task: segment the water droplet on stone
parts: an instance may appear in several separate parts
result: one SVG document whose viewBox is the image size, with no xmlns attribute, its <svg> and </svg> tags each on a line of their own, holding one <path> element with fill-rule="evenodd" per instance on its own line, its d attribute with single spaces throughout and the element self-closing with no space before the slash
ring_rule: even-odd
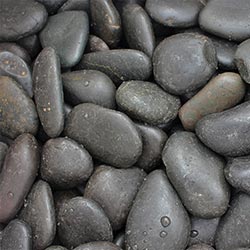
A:
<svg viewBox="0 0 250 250">
<path fill-rule="evenodd" d="M 128 235 L 130 235 L 131 231 L 129 230 L 125 233 Z"/>
<path fill-rule="evenodd" d="M 9 192 L 8 195 L 9 198 L 13 198 L 14 196 L 15 195 L 11 192 Z"/>
<path fill-rule="evenodd" d="M 190 237 L 194 238 L 198 236 L 198 234 L 199 234 L 197 230 L 191 230 Z"/>
<path fill-rule="evenodd" d="M 144 236 L 147 236 L 147 232 L 145 230 L 143 233 Z"/>
<path fill-rule="evenodd" d="M 160 232 L 160 237 L 163 238 L 165 238 L 167 236 L 167 232 L 163 231 Z"/>
<path fill-rule="evenodd" d="M 86 87 L 89 86 L 89 81 L 85 81 L 87 82 L 84 82 L 84 86 Z"/>
<path fill-rule="evenodd" d="M 169 217 L 167 216 L 163 216 L 160 221 L 161 221 L 162 226 L 164 227 L 168 227 L 171 223 L 171 221 Z"/>
</svg>

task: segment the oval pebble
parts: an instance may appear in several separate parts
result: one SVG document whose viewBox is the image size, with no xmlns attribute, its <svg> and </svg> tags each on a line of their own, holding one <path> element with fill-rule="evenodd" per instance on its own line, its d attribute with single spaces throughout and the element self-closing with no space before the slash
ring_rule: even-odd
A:
<svg viewBox="0 0 250 250">
<path fill-rule="evenodd" d="M 66 11 L 53 16 L 49 17 L 48 21 L 44 29 L 40 33 L 39 37 L 43 48 L 48 47 L 54 48 L 56 52 L 60 59 L 61 66 L 66 68 L 71 67 L 77 64 L 80 60 L 88 40 L 89 26 L 88 16 L 85 12 L 81 11 Z"/>
<path fill-rule="evenodd" d="M 68 116 L 65 129 L 65 134 L 69 137 L 84 145 L 93 157 L 103 162 L 116 167 L 126 168 L 132 166 L 138 159 L 142 152 L 142 142 L 141 137 L 134 123 L 123 113 L 104 108 L 94 104 L 87 103 L 76 106 Z"/>
<path fill-rule="evenodd" d="M 241 78 L 239 74 L 230 72 L 225 72 L 215 77 L 203 88 L 199 92 L 183 105 L 179 111 L 179 117 L 182 123 L 183 127 L 187 130 L 194 130 L 197 122 L 203 117 L 209 114 L 214 113 L 220 112 L 226 109 L 233 107 L 242 100 L 245 94 L 246 88 L 244 83 Z"/>
<path fill-rule="evenodd" d="M 15 41 L 23 37 L 31 35 L 36 33 L 42 29 L 44 25 L 47 20 L 48 15 L 43 5 L 35 1 L 25 0 L 20 1 L 12 0 L 2 0 L 0 7 L 0 24 L 1 28 L 0 33 L 0 41 Z"/>
<path fill-rule="evenodd" d="M 239 0 L 236 2 L 233 0 L 209 0 L 205 8 L 201 12 L 199 18 L 199 24 L 201 28 L 210 33 L 220 37 L 225 38 L 229 40 L 241 41 L 245 40 L 250 37 L 250 25 L 249 27 L 250 18 L 249 14 L 250 8 L 250 2 L 247 0 Z"/>
<path fill-rule="evenodd" d="M 111 47 L 116 47 L 120 40 L 121 36 L 121 19 L 119 14 L 112 1 L 113 0 L 91 0 L 90 3 L 90 10 L 91 18 L 92 22 L 91 22 L 94 34 L 101 38 L 102 39 Z"/>
<path fill-rule="evenodd" d="M 0 222 L 7 222 L 15 216 L 23 204 L 24 200 L 28 193 L 36 177 L 39 166 L 40 157 L 39 154 L 38 144 L 36 140 L 32 135 L 28 134 L 22 134 L 13 142 L 6 154 L 2 170 L 0 174 Z"/>
<path fill-rule="evenodd" d="M 215 72 L 217 65 L 216 50 L 211 40 L 205 36 L 192 33 L 183 33 L 171 36 L 163 40 L 156 48 L 153 57 L 154 76 L 157 83 L 164 89 L 169 92 L 177 95 L 181 95 L 195 90 L 205 85 Z"/>
<path fill-rule="evenodd" d="M 1 249 L 4 250 L 32 250 L 32 234 L 30 226 L 26 223 L 17 219 L 15 219 L 10 222 L 5 228 L 2 233 Z"/>
<path fill-rule="evenodd" d="M 155 38 L 152 24 L 150 19 L 148 15 L 144 9 L 139 5 L 135 4 L 127 4 L 123 9 L 122 17 L 123 25 L 125 36 L 130 48 L 142 51 L 150 57 L 152 57 L 155 46 Z"/>
<path fill-rule="evenodd" d="M 112 226 L 113 230 L 119 230 L 125 225 L 126 219 L 138 190 L 143 181 L 144 177 L 146 176 L 145 172 L 138 168 L 122 169 L 117 169 L 112 167 L 106 166 L 99 166 L 96 170 L 91 177 L 88 182 L 85 189 L 84 196 L 97 202 L 101 206 L 108 217 Z"/>
<path fill-rule="evenodd" d="M 114 82 L 119 84 L 124 81 L 135 80 L 145 80 L 149 78 L 151 74 L 152 68 L 150 59 L 147 55 L 142 52 L 136 50 L 128 49 L 117 49 L 115 50 L 111 50 L 94 52 L 90 53 L 84 55 L 81 60 L 77 67 L 79 69 L 88 69 L 97 70 L 102 72 L 108 75 Z"/>
<path fill-rule="evenodd" d="M 75 71 L 62 74 L 62 78 L 65 96 L 66 100 L 74 105 L 82 103 L 93 103 L 108 108 L 114 109 L 116 105 L 115 102 L 115 98 L 116 88 L 114 84 L 110 78 L 102 72 L 93 70 L 82 70 L 80 71 Z"/>
<path fill-rule="evenodd" d="M 60 8 L 58 11 L 58 13 L 60 12 L 74 10 L 79 10 L 87 12 L 89 12 L 89 0 L 67 0 Z"/>
<path fill-rule="evenodd" d="M 92 242 L 85 244 L 83 244 L 74 249 L 75 250 L 122 250 L 121 248 L 110 242 L 101 241 L 99 242 Z"/>
<path fill-rule="evenodd" d="M 248 135 L 250 135 L 249 127 L 250 123 L 248 118 L 250 115 L 249 111 L 250 109 L 250 102 L 245 102 L 235 107 L 225 111 L 218 113 L 208 115 L 203 118 L 197 123 L 196 128 L 196 133 L 200 140 L 206 145 L 214 151 L 225 156 L 232 156 L 230 157 L 245 155 L 250 153 L 250 145 L 248 139 Z"/>
<path fill-rule="evenodd" d="M 186 27 L 195 26 L 198 22 L 198 16 L 200 11 L 204 6 L 206 4 L 206 0 L 199 0 L 201 1 L 193 0 L 186 1 L 180 0 L 174 0 L 176 1 L 168 0 L 147 0 L 145 5 L 146 9 L 152 18 L 156 21 L 164 25 L 171 27 L 183 28 Z"/>
<path fill-rule="evenodd" d="M 230 191 L 225 179 L 223 170 L 225 165 L 222 159 L 213 152 L 204 146 L 192 132 L 177 132 L 169 138 L 163 150 L 162 158 L 165 165 L 167 174 L 170 180 L 183 202 L 183 203 L 190 213 L 195 216 L 205 218 L 210 218 L 219 217 L 226 212 L 230 197 Z"/>
<path fill-rule="evenodd" d="M 153 125 L 167 124 L 176 118 L 178 111 L 180 107 L 180 102 L 179 98 L 168 93 L 164 91 L 158 86 L 155 84 L 150 82 L 136 81 L 131 81 L 129 82 L 125 82 L 121 84 L 116 93 L 116 101 L 119 107 L 126 113 L 132 117 L 136 119 L 147 123 Z"/>
<path fill-rule="evenodd" d="M 101 207 L 95 202 L 89 199 L 81 197 L 73 198 L 67 202 L 63 203 L 59 210 L 58 217 L 58 233 L 61 241 L 65 247 L 71 248 L 93 241 L 112 241 L 113 237 L 112 229 L 109 221 L 106 215 Z"/>
<path fill-rule="evenodd" d="M 7 76 L 11 77 L 17 81 L 23 88 L 28 94 L 31 98 L 33 96 L 33 92 L 32 79 L 31 72 L 29 67 L 23 59 L 16 55 L 10 52 L 6 51 L 4 52 L 0 52 L 0 75 L 3 76 Z"/>
<path fill-rule="evenodd" d="M 57 138 L 55 139 L 51 139 L 46 142 L 43 147 L 41 161 L 41 177 L 46 181 L 50 183 L 52 187 L 64 189 L 68 189 L 76 186 L 81 184 L 89 178 L 93 170 L 93 165 L 92 158 L 89 154 L 84 148 L 74 141 L 68 138 Z"/>
<path fill-rule="evenodd" d="M 107 44 L 100 38 L 96 36 L 92 35 L 89 35 L 89 39 L 86 47 L 85 52 L 89 53 L 92 52 L 102 51 L 109 50 L 109 48 Z"/>
<path fill-rule="evenodd" d="M 49 47 L 44 49 L 43 49 L 36 59 L 35 62 L 33 72 L 33 78 L 34 96 L 36 104 L 37 111 L 42 125 L 44 130 L 48 136 L 53 137 L 59 136 L 64 127 L 63 95 L 61 76 L 59 59 L 56 54 L 55 50 Z"/>
<path fill-rule="evenodd" d="M 0 174 L 3 166 L 3 165 L 6 154 L 8 149 L 8 145 L 6 143 L 2 142 L 0 142 Z"/>
<path fill-rule="evenodd" d="M 237 248 L 242 247 L 248 247 L 250 244 L 250 213 L 249 209 L 250 203 L 250 197 L 246 194 L 242 193 L 238 193 L 233 199 L 227 212 L 220 221 L 217 231 L 216 235 L 215 244 L 217 250 L 225 250 Z"/>
<path fill-rule="evenodd" d="M 197 245 L 193 245 L 186 249 L 189 250 L 215 250 L 213 247 L 205 244 L 195 244 Z"/>
<path fill-rule="evenodd" d="M 50 186 L 45 182 L 39 179 L 33 186 L 27 198 L 27 202 L 21 211 L 19 217 L 21 219 L 29 224 L 32 230 L 33 250 L 41 250 L 47 247 L 52 243 L 55 236 L 56 230 L 56 225 L 54 203 L 53 198 Z"/>
<path fill-rule="evenodd" d="M 137 195 L 127 220 L 125 241 L 126 243 L 126 249 L 149 249 L 168 250 L 185 249 L 188 242 L 190 230 L 190 223 L 188 215 L 186 211 L 163 171 L 161 170 L 155 170 L 149 174 L 140 189 Z M 162 221 L 166 216 L 169 222 L 167 225 Z"/>
</svg>

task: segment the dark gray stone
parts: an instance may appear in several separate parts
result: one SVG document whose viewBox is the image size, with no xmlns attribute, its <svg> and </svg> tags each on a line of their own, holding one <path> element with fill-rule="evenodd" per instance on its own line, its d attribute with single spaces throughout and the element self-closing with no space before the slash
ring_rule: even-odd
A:
<svg viewBox="0 0 250 250">
<path fill-rule="evenodd" d="M 39 166 L 40 157 L 39 153 L 38 144 L 36 140 L 32 135 L 28 134 L 22 134 L 16 139 L 10 147 L 7 153 L 5 158 L 3 167 L 0 176 L 0 223 L 6 223 L 16 215 L 18 211 L 22 206 L 27 195 L 36 177 Z"/>
<path fill-rule="evenodd" d="M 125 240 L 126 244 L 126 249 L 146 249 L 168 250 L 185 249 L 188 242 L 190 230 L 190 223 L 188 215 L 186 211 L 173 188 L 162 170 L 155 170 L 149 174 L 140 189 L 137 195 L 127 220 L 126 232 L 126 236 Z"/>
<path fill-rule="evenodd" d="M 153 64 L 155 80 L 162 88 L 171 93 L 181 95 L 195 90 L 205 85 L 215 72 L 217 67 L 216 50 L 211 40 L 205 36 L 193 33 L 183 33 L 171 36 L 165 39 L 156 47 L 153 58 Z"/>
<path fill-rule="evenodd" d="M 6 143 L 2 142 L 0 142 L 0 174 L 3 166 L 3 165 L 6 154 L 8 149 L 8 145 Z"/>
<path fill-rule="evenodd" d="M 68 116 L 65 129 L 65 135 L 75 140 L 84 145 L 91 155 L 101 161 L 116 167 L 124 168 L 131 167 L 138 159 L 142 152 L 142 142 L 141 137 L 134 123 L 123 113 L 104 108 L 94 104 L 87 103 L 76 106 Z"/>
<path fill-rule="evenodd" d="M 115 50 L 111 50 L 94 52 L 90 53 L 84 55 L 81 60 L 77 67 L 79 69 L 88 69 L 97 70 L 102 72 L 106 74 L 116 83 L 120 83 L 124 81 L 135 80 L 145 80 L 149 78 L 151 74 L 152 68 L 150 59 L 147 55 L 142 52 L 136 50 L 126 49 L 117 49 Z"/>
<path fill-rule="evenodd" d="M 51 245 L 55 236 L 56 230 L 56 225 L 54 203 L 53 198 L 50 186 L 45 182 L 39 179 L 33 186 L 27 198 L 27 201 L 20 213 L 19 218 L 28 223 L 32 229 L 33 249 L 36 250 L 42 250 L 47 247 Z"/>
<path fill-rule="evenodd" d="M 62 246 L 54 245 L 55 246 L 51 246 L 45 249 L 46 250 L 68 250 L 66 248 Z"/>
<path fill-rule="evenodd" d="M 37 0 L 35 1 L 39 2 L 44 5 L 49 13 L 50 14 L 52 14 L 56 12 L 67 0 Z"/>
<path fill-rule="evenodd" d="M 63 97 L 63 94 L 59 59 L 56 54 L 55 50 L 49 47 L 42 50 L 42 51 L 38 56 L 35 62 L 33 70 L 33 80 L 34 94 L 36 105 L 37 111 L 42 125 L 44 130 L 48 136 L 53 137 L 57 137 L 62 132 L 64 125 Z"/>
<path fill-rule="evenodd" d="M 216 152 L 223 155 L 232 157 L 237 156 L 245 155 L 250 153 L 250 145 L 248 139 L 250 135 L 249 124 L 250 126 L 250 121 L 248 118 L 250 114 L 250 102 L 245 102 L 245 103 L 238 105 L 235 107 L 225 111 L 218 113 L 208 115 L 203 118 L 199 120 L 196 126 L 196 133 L 201 141 L 206 145 Z"/>
<path fill-rule="evenodd" d="M 122 231 L 121 232 L 117 234 L 113 241 L 114 244 L 123 249 L 125 249 L 125 233 L 126 232 Z"/>
<path fill-rule="evenodd" d="M 95 202 L 89 199 L 81 197 L 73 198 L 67 202 L 63 203 L 59 210 L 58 217 L 58 233 L 61 241 L 65 247 L 72 248 L 78 246 L 82 244 L 94 241 L 112 241 L 113 237 L 112 229 L 109 221 L 106 215 L 101 207 Z"/>
<path fill-rule="evenodd" d="M 89 12 L 89 1 L 91 0 L 67 0 L 60 8 L 58 11 L 58 13 L 60 12 L 74 10 L 79 10 L 87 12 Z"/>
<path fill-rule="evenodd" d="M 114 109 L 116 105 L 115 102 L 115 98 L 116 88 L 112 81 L 108 76 L 103 73 L 99 71 L 91 70 L 84 70 L 80 71 L 76 71 L 65 73 L 62 76 L 63 85 L 65 94 L 65 99 L 70 103 L 76 105 L 82 103 L 92 103 L 108 108 Z"/>
<path fill-rule="evenodd" d="M 153 125 L 166 124 L 170 122 L 176 118 L 180 107 L 180 99 L 164 91 L 156 84 L 150 82 L 136 81 L 132 81 L 128 82 L 123 82 L 116 92 L 116 101 L 119 107 L 126 113 L 132 117 L 136 119 L 147 123 Z"/>
<path fill-rule="evenodd" d="M 193 245 L 186 249 L 189 250 L 215 250 L 213 247 L 205 244 L 195 244 L 197 245 Z"/>
<path fill-rule="evenodd" d="M 94 35 L 89 35 L 89 38 L 85 51 L 87 53 L 101 51 L 109 50 L 109 48 L 107 44 L 100 38 Z"/>
<path fill-rule="evenodd" d="M 146 0 L 113 0 L 113 2 L 119 12 L 122 13 L 123 8 L 127 5 L 130 4 L 137 4 L 143 7 L 144 7 L 145 3 Z"/>
<path fill-rule="evenodd" d="M 61 66 L 64 67 L 71 67 L 77 64 L 80 60 L 83 53 L 88 40 L 89 26 L 88 16 L 85 12 L 81 11 L 66 11 L 53 16 L 49 17 L 48 21 L 45 27 L 40 34 L 40 40 L 43 48 L 48 47 L 54 48 L 57 54 L 60 58 Z"/>
<path fill-rule="evenodd" d="M 121 248 L 117 246 L 110 242 L 106 242 L 102 241 L 100 242 L 92 242 L 85 244 L 81 245 L 74 249 L 75 250 L 122 250 Z"/>
</svg>

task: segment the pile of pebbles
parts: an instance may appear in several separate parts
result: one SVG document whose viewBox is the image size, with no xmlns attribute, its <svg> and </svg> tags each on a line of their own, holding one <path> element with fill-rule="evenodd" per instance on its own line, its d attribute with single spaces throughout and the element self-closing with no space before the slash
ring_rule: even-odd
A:
<svg viewBox="0 0 250 250">
<path fill-rule="evenodd" d="M 250 87 L 250 0 L 16 0 L 0 0 L 0 250 L 231 250 L 250 250 Z"/>
</svg>

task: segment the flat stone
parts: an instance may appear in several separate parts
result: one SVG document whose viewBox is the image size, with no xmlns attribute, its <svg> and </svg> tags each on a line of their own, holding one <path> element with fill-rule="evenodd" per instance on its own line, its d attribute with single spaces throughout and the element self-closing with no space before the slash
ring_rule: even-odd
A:
<svg viewBox="0 0 250 250">
<path fill-rule="evenodd" d="M 135 165 L 143 169 L 148 172 L 152 170 L 158 166 L 161 162 L 161 154 L 164 146 L 167 139 L 167 136 L 165 132 L 157 127 L 140 124 L 136 124 L 140 132 L 142 137 L 143 147 L 142 153 Z"/>
<path fill-rule="evenodd" d="M 250 21 L 249 10 L 250 12 L 250 2 L 247 0 L 239 0 L 236 2 L 233 0 L 209 0 L 205 8 L 201 12 L 199 18 L 199 24 L 201 28 L 210 33 L 220 37 L 225 38 L 229 40 L 241 41 L 245 40 L 250 37 L 250 26 L 248 25 Z"/>
<path fill-rule="evenodd" d="M 58 138 L 54 139 L 51 139 L 46 142 L 43 147 L 41 161 L 41 177 L 46 181 L 53 187 L 61 189 L 68 189 L 76 186 L 81 184 L 89 178 L 93 170 L 93 165 L 92 158 L 88 152 L 80 145 L 74 141 L 68 138 Z"/>
<path fill-rule="evenodd" d="M 61 66 L 64 67 L 71 67 L 77 64 L 80 60 L 83 53 L 88 40 L 89 26 L 88 16 L 85 12 L 81 11 L 66 11 L 53 16 L 49 17 L 48 21 L 45 27 L 39 35 L 41 43 L 43 48 L 48 47 L 54 48 L 57 54 L 60 58 Z M 67 36 L 64 36 L 66 32 Z"/>
<path fill-rule="evenodd" d="M 87 53 L 101 51 L 109 50 L 109 48 L 107 44 L 100 38 L 96 36 L 92 35 L 89 35 L 89 39 L 87 44 L 85 52 Z"/>
<path fill-rule="evenodd" d="M 8 76 L 12 78 L 18 82 L 28 94 L 31 98 L 33 95 L 33 91 L 32 80 L 31 71 L 29 67 L 25 61 L 23 59 L 16 55 L 10 52 L 6 51 L 4 52 L 0 52 L 0 76 Z"/>
<path fill-rule="evenodd" d="M 145 80 L 149 78 L 151 74 L 152 68 L 150 59 L 147 55 L 142 52 L 136 50 L 126 49 L 117 49 L 115 50 L 111 50 L 94 52 L 90 53 L 84 55 L 81 60 L 77 67 L 79 69 L 88 69 L 97 70 L 102 72 L 108 75 L 114 82 L 119 84 L 124 81 L 135 80 Z"/>
<path fill-rule="evenodd" d="M 0 174 L 3 166 L 3 165 L 6 154 L 8 149 L 8 145 L 6 143 L 2 142 L 0 142 Z"/>
<path fill-rule="evenodd" d="M 249 181 L 250 175 L 250 156 L 241 156 L 243 157 L 238 157 L 229 159 L 227 163 L 226 167 L 224 170 L 225 176 L 227 180 L 230 184 L 232 186 L 238 190 L 240 190 L 250 194 L 250 185 Z"/>
<path fill-rule="evenodd" d="M 144 178 L 146 175 L 144 171 L 138 168 L 121 169 L 117 169 L 112 167 L 106 166 L 99 166 L 93 174 L 89 180 L 87 184 L 85 189 L 84 196 L 97 202 L 101 206 L 108 217 L 112 226 L 113 230 L 117 231 L 125 225 L 127 216 L 132 206 L 135 197 L 139 188 L 142 183 Z"/>
<path fill-rule="evenodd" d="M 65 203 L 63 203 L 59 210 L 58 217 L 58 233 L 61 241 L 65 247 L 72 248 L 78 246 L 82 244 L 94 241 L 112 241 L 113 237 L 112 229 L 109 221 L 106 215 L 101 207 L 95 202 L 89 199 L 81 197 L 72 198 L 72 199 Z"/>
<path fill-rule="evenodd" d="M 233 199 L 227 212 L 220 221 L 219 226 L 217 230 L 215 244 L 217 250 L 225 250 L 243 247 L 248 247 L 250 244 L 250 212 L 249 208 L 250 204 L 250 197 L 246 194 L 242 193 L 238 193 Z"/>
<path fill-rule="evenodd" d="M 5 228 L 2 233 L 1 249 L 6 250 L 12 250 L 16 249 L 21 250 L 32 250 L 32 234 L 30 226 L 26 223 L 17 219 L 15 219 L 10 222 Z"/>
<path fill-rule="evenodd" d="M 249 126 L 250 122 L 248 118 L 250 115 L 250 102 L 245 102 L 235 107 L 225 111 L 218 113 L 208 115 L 203 118 L 199 121 L 196 126 L 196 133 L 201 141 L 210 148 L 214 151 L 225 156 L 232 156 L 230 157 L 245 155 L 250 153 L 250 145 L 248 140 L 248 136 L 250 136 Z"/>
<path fill-rule="evenodd" d="M 166 124 L 170 122 L 176 118 L 178 111 L 180 107 L 180 102 L 179 98 L 168 93 L 164 91 L 156 84 L 150 82 L 136 81 L 129 81 L 121 84 L 116 93 L 116 101 L 119 107 L 126 113 L 130 116 L 136 119 L 147 123 L 153 125 Z"/>
<path fill-rule="evenodd" d="M 189 250 L 215 250 L 213 247 L 205 244 L 198 244 L 191 246 L 188 248 L 186 249 Z"/>
<path fill-rule="evenodd" d="M 44 130 L 48 136 L 53 137 L 57 137 L 62 131 L 64 127 L 63 95 L 61 76 L 59 59 L 56 54 L 55 50 L 49 47 L 44 49 L 43 49 L 37 58 L 34 64 L 33 73 L 33 80 L 34 96 L 36 104 L 37 111 L 42 125 Z"/>
<path fill-rule="evenodd" d="M 47 247 L 51 245 L 55 236 L 56 231 L 56 227 L 55 212 L 53 198 L 50 186 L 45 182 L 39 179 L 33 186 L 27 198 L 27 201 L 20 214 L 18 217 L 29 224 L 32 230 L 33 250 L 42 250 Z"/>
<path fill-rule="evenodd" d="M 125 240 L 126 244 L 126 249 L 142 249 L 149 248 L 147 249 L 168 250 L 185 249 L 188 242 L 190 230 L 190 221 L 187 213 L 176 193 L 162 170 L 155 170 L 149 174 L 140 189 L 137 195 L 127 220 L 126 231 L 126 236 Z"/>
<path fill-rule="evenodd" d="M 65 135 L 75 140 L 84 145 L 84 146 L 90 153 L 93 157 L 103 162 L 116 167 L 125 168 L 131 167 L 138 159 L 142 152 L 142 142 L 141 137 L 134 123 L 123 113 L 104 108 L 94 104 L 87 103 L 76 106 L 68 116 L 65 129 Z"/>
<path fill-rule="evenodd" d="M 65 11 L 75 10 L 79 10 L 87 12 L 89 12 L 89 1 L 91 0 L 67 0 L 60 8 L 58 11 L 58 13 Z"/>
<path fill-rule="evenodd" d="M 164 89 L 172 94 L 181 95 L 195 90 L 205 85 L 215 72 L 217 67 L 216 50 L 211 40 L 206 36 L 193 33 L 183 33 L 171 36 L 163 40 L 156 48 L 154 52 L 153 60 L 154 76 L 157 83 Z"/>
<path fill-rule="evenodd" d="M 111 47 L 116 47 L 120 40 L 121 36 L 121 31 L 122 27 L 121 20 L 119 13 L 115 7 L 112 1 L 113 0 L 101 0 L 103 1 L 95 0 L 90 0 L 90 4 L 91 24 L 93 29 L 94 34 L 96 35 L 102 39 Z"/>
<path fill-rule="evenodd" d="M 22 134 L 16 139 L 10 147 L 5 157 L 5 158 L 2 170 L 0 174 L 0 222 L 5 223 L 14 217 L 22 206 L 27 195 L 36 177 L 38 171 L 40 158 L 39 153 L 38 144 L 36 140 L 32 135 L 28 134 Z"/>
<path fill-rule="evenodd" d="M 209 114 L 220 112 L 229 108 L 233 107 L 242 100 L 245 94 L 246 88 L 244 83 L 241 78 L 239 74 L 230 72 L 226 72 L 218 75 L 208 82 L 208 84 L 203 88 L 194 96 L 188 101 L 183 105 L 179 111 L 179 117 L 182 123 L 183 127 L 187 130 L 194 130 L 196 124 L 200 119 Z"/>
<path fill-rule="evenodd" d="M 147 0 L 145 5 L 146 9 L 151 17 L 156 21 L 166 26 L 180 28 L 184 28 L 197 25 L 198 21 L 198 17 L 199 13 L 206 3 L 206 0 L 196 1 L 198 0 L 191 0 L 187 1 L 179 0 L 171 1 L 173 0 Z"/>
<path fill-rule="evenodd" d="M 15 41 L 19 39 L 36 33 L 42 29 L 47 20 L 48 15 L 46 10 L 43 5 L 35 1 L 25 0 L 20 1 L 12 0 L 2 0 L 0 7 L 0 24 L 1 28 L 0 33 L 0 41 Z"/>
<path fill-rule="evenodd" d="M 130 48 L 142 51 L 150 57 L 152 57 L 155 46 L 155 38 L 152 24 L 150 18 L 147 13 L 140 5 L 134 4 L 127 4 L 123 9 L 122 17 L 123 23 L 123 27 L 126 39 Z"/>
<path fill-rule="evenodd" d="M 223 160 L 213 152 L 204 146 L 192 132 L 177 132 L 169 138 L 162 152 L 162 158 L 165 165 L 167 174 L 171 182 L 187 209 L 192 215 L 203 218 L 210 218 L 219 217 L 225 213 L 227 209 L 230 197 L 230 189 L 225 179 L 223 170 L 225 165 Z"/>
<path fill-rule="evenodd" d="M 102 241 L 103 242 L 92 242 L 85 244 L 81 245 L 74 249 L 75 250 L 122 250 L 121 248 L 117 246 L 110 242 L 106 242 Z"/>
<path fill-rule="evenodd" d="M 77 105 L 81 103 L 92 103 L 108 108 L 114 109 L 116 105 L 115 102 L 115 98 L 116 88 L 114 84 L 110 78 L 102 72 L 94 70 L 83 70 L 79 71 L 75 71 L 62 74 L 62 78 L 65 95 L 65 99 L 70 103 Z"/>
</svg>

